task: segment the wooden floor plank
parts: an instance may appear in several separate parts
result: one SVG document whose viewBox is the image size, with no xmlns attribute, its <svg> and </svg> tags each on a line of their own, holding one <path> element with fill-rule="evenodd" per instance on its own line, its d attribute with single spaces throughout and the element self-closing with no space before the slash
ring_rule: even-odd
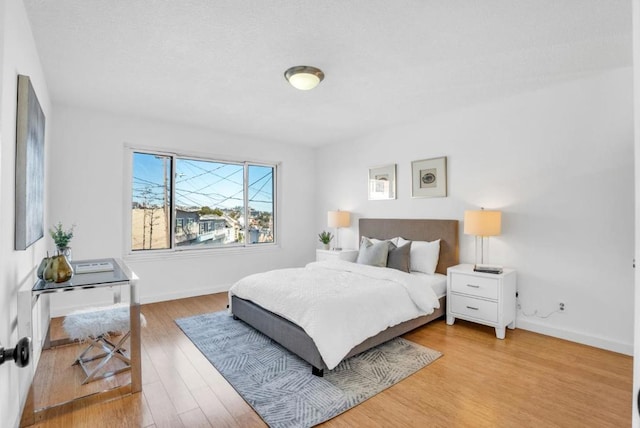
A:
<svg viewBox="0 0 640 428">
<path fill-rule="evenodd" d="M 211 428 L 213 427 L 209 422 L 207 418 L 199 407 L 188 412 L 179 415 L 182 422 L 185 427 L 194 428 Z"/>
<path fill-rule="evenodd" d="M 200 408 L 213 427 L 225 427 L 232 428 L 237 425 L 235 420 L 231 414 L 227 410 L 210 388 L 208 385 L 193 392 L 196 399 L 200 406 Z"/>
<path fill-rule="evenodd" d="M 154 383 L 160 380 L 160 378 L 151 361 L 146 349 L 144 341 L 141 345 L 141 361 L 142 381 L 142 385 Z"/>
<path fill-rule="evenodd" d="M 176 369 L 177 359 L 175 351 L 165 353 L 165 349 L 170 349 L 165 342 L 149 335 L 145 337 L 145 345 L 149 358 L 157 373 L 175 408 L 178 413 L 183 413 L 198 407 L 198 405 L 190 393 L 189 389 Z"/>
<path fill-rule="evenodd" d="M 159 428 L 181 427 L 183 426 L 175 407 L 171 401 L 170 397 L 167 393 L 162 382 L 155 382 L 157 383 L 147 385 L 143 390 L 143 393 L 146 399 L 155 425 Z"/>
<path fill-rule="evenodd" d="M 148 427 L 154 425 L 154 421 L 153 416 L 149 407 L 145 394 L 141 393 L 138 394 L 134 394 L 135 397 L 139 397 L 141 404 L 141 424 L 140 426 L 144 427 Z"/>
<path fill-rule="evenodd" d="M 442 352 L 443 356 L 424 369 L 352 409 L 325 423 L 323 427 L 340 428 L 363 426 L 378 428 L 391 426 L 422 427 L 472 426 L 477 427 L 534 427 L 545 426 L 568 427 L 610 427 L 631 426 L 632 357 L 627 356 L 518 329 L 507 332 L 506 340 L 497 340 L 492 328 L 458 320 L 452 327 L 439 320 L 405 335 L 407 339 Z M 226 309 L 227 293 L 142 305 L 148 324 L 142 332 L 143 393 L 54 415 L 51 419 L 37 423 L 38 427 L 81 427 L 116 426 L 169 427 L 192 426 L 265 427 L 264 422 L 209 362 L 175 324 L 177 318 Z M 67 351 L 56 360 L 42 360 L 43 368 L 52 371 L 72 354 Z M 58 384 L 52 391 L 66 394 L 77 386 Z M 124 420 L 132 422 L 125 425 L 119 423 Z"/>
</svg>

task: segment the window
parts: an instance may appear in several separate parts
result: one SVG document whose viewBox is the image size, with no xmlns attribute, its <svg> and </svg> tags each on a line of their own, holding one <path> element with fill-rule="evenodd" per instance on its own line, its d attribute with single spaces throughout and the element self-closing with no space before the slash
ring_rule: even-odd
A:
<svg viewBox="0 0 640 428">
<path fill-rule="evenodd" d="M 195 248 L 251 246 L 275 242 L 275 188 L 276 166 L 244 162 L 232 162 L 191 158 L 172 154 L 133 152 L 133 162 L 131 232 L 131 247 L 133 251 Z"/>
</svg>

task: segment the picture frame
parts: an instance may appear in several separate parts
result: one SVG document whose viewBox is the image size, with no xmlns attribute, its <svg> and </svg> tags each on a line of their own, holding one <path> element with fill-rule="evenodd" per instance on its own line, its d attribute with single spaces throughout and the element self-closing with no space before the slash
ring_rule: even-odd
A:
<svg viewBox="0 0 640 428">
<path fill-rule="evenodd" d="M 45 117 L 29 77 L 22 75 L 18 75 L 17 97 L 16 132 L 15 195 L 15 250 L 25 250 L 44 236 L 44 155 Z"/>
<path fill-rule="evenodd" d="M 368 183 L 368 200 L 383 200 L 396 199 L 396 163 L 387 165 L 369 168 Z"/>
<path fill-rule="evenodd" d="M 435 158 L 412 161 L 412 198 L 442 197 L 447 197 L 447 173 L 446 168 L 447 166 L 446 157 Z"/>
</svg>

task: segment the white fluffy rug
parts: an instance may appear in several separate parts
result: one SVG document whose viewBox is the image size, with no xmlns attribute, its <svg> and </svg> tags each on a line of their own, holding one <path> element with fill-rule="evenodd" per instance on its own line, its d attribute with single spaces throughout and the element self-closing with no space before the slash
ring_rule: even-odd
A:
<svg viewBox="0 0 640 428">
<path fill-rule="evenodd" d="M 129 303 L 121 303 L 113 305 L 100 307 L 93 307 L 75 311 L 67 315 L 63 322 L 64 329 L 71 339 L 76 340 L 83 340 L 92 337 L 96 337 L 113 332 L 124 332 L 129 331 L 130 327 Z M 141 325 L 143 328 L 146 324 L 146 318 L 141 314 Z"/>
</svg>

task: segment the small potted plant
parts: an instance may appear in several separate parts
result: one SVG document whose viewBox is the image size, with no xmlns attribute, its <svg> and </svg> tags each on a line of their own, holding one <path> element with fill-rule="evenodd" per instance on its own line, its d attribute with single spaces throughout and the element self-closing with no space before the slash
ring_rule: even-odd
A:
<svg viewBox="0 0 640 428">
<path fill-rule="evenodd" d="M 69 243 L 73 236 L 73 230 L 75 226 L 73 225 L 69 228 L 65 230 L 61 222 L 57 222 L 59 223 L 53 228 L 49 229 L 50 234 L 56 246 L 58 253 L 61 254 L 68 255 L 69 249 Z"/>
<path fill-rule="evenodd" d="M 51 258 L 47 257 L 46 265 L 42 270 L 42 279 L 48 282 L 54 282 L 58 283 L 68 281 L 73 275 L 73 268 L 69 262 L 70 252 L 69 243 L 73 236 L 74 225 L 67 229 L 65 229 L 60 221 L 57 225 L 49 230 L 50 235 L 54 241 L 57 249 L 57 255 Z M 40 266 L 38 271 L 40 271 Z"/>
<path fill-rule="evenodd" d="M 322 232 L 318 234 L 319 240 L 323 245 L 323 248 L 327 250 L 329 249 L 329 245 L 331 240 L 333 239 L 333 235 L 329 232 L 323 231 Z"/>
</svg>

